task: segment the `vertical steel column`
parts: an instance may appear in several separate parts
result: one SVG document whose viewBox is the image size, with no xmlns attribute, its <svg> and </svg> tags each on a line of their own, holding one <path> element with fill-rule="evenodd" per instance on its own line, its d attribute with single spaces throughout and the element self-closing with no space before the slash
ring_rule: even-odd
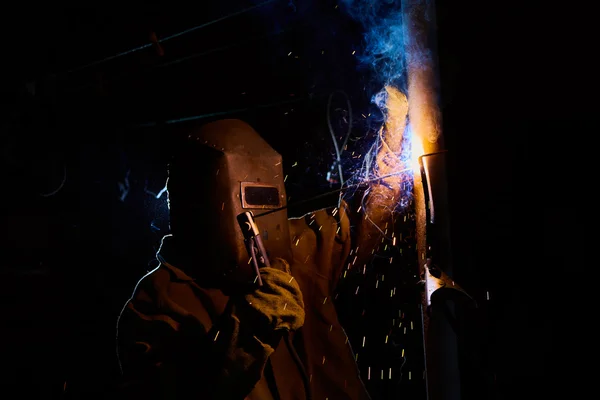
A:
<svg viewBox="0 0 600 400">
<path fill-rule="evenodd" d="M 408 113 L 414 142 L 413 149 L 419 149 L 423 154 L 436 153 L 444 150 L 439 103 L 439 77 L 437 67 L 435 6 L 433 0 L 402 0 L 402 13 L 404 32 L 404 47 L 406 62 L 407 81 Z M 461 399 L 457 338 L 441 308 L 446 307 L 452 308 L 452 304 L 443 304 L 444 300 L 434 301 L 430 309 L 431 313 L 427 315 L 427 291 L 423 291 L 424 336 L 427 388 L 429 400 L 457 400 Z M 452 276 L 448 213 L 443 210 L 448 204 L 445 170 L 445 162 L 438 162 L 430 166 L 428 187 L 424 187 L 422 178 L 417 170 L 414 175 L 414 191 L 417 219 L 417 244 L 419 267 L 422 276 L 426 275 L 427 269 L 426 265 L 428 253 L 426 198 L 424 190 L 428 190 L 429 197 L 436 201 L 436 242 L 440 244 L 435 253 L 437 266 L 447 274 Z"/>
</svg>

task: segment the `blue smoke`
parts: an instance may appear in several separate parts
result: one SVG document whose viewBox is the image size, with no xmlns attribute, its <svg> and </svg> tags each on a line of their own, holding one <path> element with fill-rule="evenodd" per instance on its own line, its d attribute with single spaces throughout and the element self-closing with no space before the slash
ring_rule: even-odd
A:
<svg viewBox="0 0 600 400">
<path fill-rule="evenodd" d="M 364 48 L 358 56 L 359 66 L 368 69 L 370 91 L 366 94 L 382 114 L 369 114 L 369 120 L 365 121 L 370 131 L 378 131 L 387 118 L 387 109 L 386 105 L 388 94 L 384 87 L 391 86 L 407 94 L 407 63 L 420 62 L 421 55 L 415 54 L 409 50 L 413 47 L 406 41 L 406 34 L 403 23 L 401 0 L 340 0 L 344 10 L 349 16 L 360 24 L 363 30 Z M 401 190 L 401 197 L 398 201 L 397 206 L 399 210 L 405 209 L 410 203 L 412 199 L 413 173 L 411 167 L 412 149 L 412 132 L 408 123 L 402 141 L 402 152 L 397 155 L 402 165 L 408 167 L 397 172 L 402 177 Z M 355 181 L 368 181 L 377 177 L 375 161 L 376 155 L 383 144 L 376 134 L 374 139 L 368 140 L 367 147 L 361 152 L 364 156 L 361 164 L 350 168 Z"/>
<path fill-rule="evenodd" d="M 370 67 L 374 80 L 380 88 L 386 85 L 392 85 L 405 93 L 406 83 L 404 45 L 404 36 L 401 11 L 400 0 L 340 0 L 349 16 L 361 24 L 364 30 L 364 51 L 357 57 L 362 64 Z M 379 93 L 372 97 L 372 101 L 380 107 L 385 99 L 383 94 Z"/>
</svg>

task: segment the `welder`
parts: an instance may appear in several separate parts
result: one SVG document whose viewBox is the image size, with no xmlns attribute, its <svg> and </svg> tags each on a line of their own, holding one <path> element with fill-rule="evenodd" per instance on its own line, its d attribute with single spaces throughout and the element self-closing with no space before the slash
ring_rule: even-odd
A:
<svg viewBox="0 0 600 400">
<path fill-rule="evenodd" d="M 167 184 L 171 233 L 164 237 L 157 255 L 160 265 L 141 279 L 120 315 L 117 328 L 118 352 L 123 381 L 119 389 L 122 398 L 151 399 L 245 399 L 260 400 L 351 399 L 362 400 L 370 398 L 360 375 L 350 343 L 339 321 L 332 296 L 352 248 L 348 207 L 343 201 L 336 207 L 318 210 L 296 219 L 288 219 L 281 156 L 246 122 L 230 119 L 213 122 L 189 130 L 186 144 L 176 151 L 170 164 Z M 240 215 L 249 215 L 248 228 L 255 227 L 266 252 L 255 256 L 250 252 Z"/>
</svg>

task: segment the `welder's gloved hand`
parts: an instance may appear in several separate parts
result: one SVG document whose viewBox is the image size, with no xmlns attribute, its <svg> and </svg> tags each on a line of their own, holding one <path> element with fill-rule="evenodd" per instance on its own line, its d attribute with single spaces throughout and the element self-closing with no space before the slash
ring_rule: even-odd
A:
<svg viewBox="0 0 600 400">
<path fill-rule="evenodd" d="M 296 281 L 289 272 L 290 268 L 288 263 L 282 259 L 274 259 L 269 267 L 259 268 L 263 285 L 252 292 L 244 295 L 238 303 L 238 309 L 240 320 L 244 320 L 248 323 L 257 324 L 256 328 L 260 331 L 268 333 L 280 330 L 287 330 L 294 331 L 303 326 L 305 318 L 304 305 L 302 293 Z"/>
</svg>

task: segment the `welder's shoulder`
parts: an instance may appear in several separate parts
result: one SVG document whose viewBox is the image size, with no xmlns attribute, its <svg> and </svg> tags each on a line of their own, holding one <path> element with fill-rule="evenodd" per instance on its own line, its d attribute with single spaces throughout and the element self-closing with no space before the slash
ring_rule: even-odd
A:
<svg viewBox="0 0 600 400">
<path fill-rule="evenodd" d="M 156 268 L 145 275 L 139 280 L 135 288 L 131 301 L 136 302 L 153 302 L 160 294 L 165 292 L 174 282 L 175 278 L 169 269 L 165 266 L 161 264 Z"/>
</svg>

